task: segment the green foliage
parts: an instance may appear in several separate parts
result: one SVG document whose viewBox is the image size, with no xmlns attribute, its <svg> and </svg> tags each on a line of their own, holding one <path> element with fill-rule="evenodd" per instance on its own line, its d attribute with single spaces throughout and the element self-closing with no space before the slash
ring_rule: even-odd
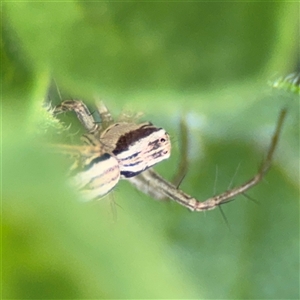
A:
<svg viewBox="0 0 300 300">
<path fill-rule="evenodd" d="M 220 298 L 258 298 L 299 299 L 299 83 L 280 79 L 273 88 L 266 85 L 270 79 L 291 73 L 296 65 L 299 46 L 297 31 L 299 24 L 298 3 L 272 2 L 257 3 L 241 2 L 13 2 L 3 4 L 2 23 L 2 199 L 2 260 L 2 297 L 19 299 L 140 298 Z M 165 177 L 171 178 L 179 161 L 178 130 L 180 116 L 186 116 L 190 130 L 190 165 L 181 189 L 202 200 L 226 189 L 232 180 L 234 185 L 242 184 L 256 172 L 266 150 L 281 107 L 288 107 L 288 116 L 272 168 L 264 181 L 247 194 L 259 202 L 259 206 L 241 196 L 222 208 L 229 223 L 229 229 L 218 210 L 205 213 L 191 213 L 176 203 L 155 201 L 136 191 L 126 182 L 121 182 L 110 197 L 91 203 L 80 203 L 76 193 L 65 186 L 65 157 L 50 152 L 45 141 L 53 141 L 53 130 L 63 134 L 63 128 L 41 108 L 45 99 L 55 103 L 54 92 L 48 89 L 53 78 L 64 97 L 82 98 L 92 103 L 94 97 L 101 97 L 116 116 L 124 108 L 134 111 L 143 111 L 146 119 L 167 129 L 173 138 L 173 158 L 156 167 Z M 77 130 L 73 124 L 67 135 Z"/>
</svg>

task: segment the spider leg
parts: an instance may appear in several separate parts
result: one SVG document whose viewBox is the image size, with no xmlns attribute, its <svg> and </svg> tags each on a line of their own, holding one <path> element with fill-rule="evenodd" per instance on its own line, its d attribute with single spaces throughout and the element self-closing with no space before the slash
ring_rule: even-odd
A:
<svg viewBox="0 0 300 300">
<path fill-rule="evenodd" d="M 86 145 L 91 145 L 99 148 L 100 142 L 100 134 L 104 127 L 98 125 L 95 120 L 92 114 L 87 107 L 82 101 L 78 100 L 65 100 L 54 108 L 54 114 L 57 114 L 69 111 L 74 111 L 77 117 L 81 123 L 88 132 L 82 136 L 81 139 Z M 101 102 L 102 103 L 98 102 L 97 108 L 102 107 L 99 111 L 100 117 L 103 118 L 105 125 L 113 121 L 111 116 L 105 105 Z M 71 147 L 68 148 L 73 152 Z M 60 146 L 63 151 L 65 150 Z M 76 145 L 75 148 L 76 150 Z"/>
<path fill-rule="evenodd" d="M 257 174 L 249 180 L 243 184 L 235 188 L 226 191 L 214 197 L 212 197 L 203 202 L 195 202 L 194 209 L 192 210 L 199 211 L 212 209 L 221 204 L 228 202 L 233 198 L 238 195 L 243 194 L 248 190 L 259 183 L 263 178 L 265 176 L 271 165 L 274 153 L 277 146 L 281 130 L 283 126 L 284 120 L 286 118 L 287 110 L 283 108 L 280 113 L 275 131 L 272 137 L 265 161 L 262 164 Z"/>
<path fill-rule="evenodd" d="M 138 175 L 127 179 L 134 187 L 144 193 L 157 200 L 165 200 L 166 196 L 164 192 L 158 189 L 156 189 L 155 185 L 152 184 L 153 176 L 153 174 L 159 175 L 151 168 L 144 171 Z"/>
<path fill-rule="evenodd" d="M 82 101 L 78 100 L 65 100 L 54 108 L 54 114 L 58 114 L 69 111 L 74 111 L 77 117 L 86 130 L 90 133 L 97 132 L 95 131 L 99 130 L 99 126 L 96 124 L 94 119 L 92 115 L 87 107 Z"/>
<path fill-rule="evenodd" d="M 56 144 L 48 144 L 47 147 L 53 152 L 57 152 L 63 154 L 72 156 L 80 158 L 84 163 L 84 165 L 88 165 L 90 161 L 94 159 L 95 157 L 99 157 L 105 154 L 105 150 L 101 147 L 101 145 L 96 146 L 92 145 L 78 145 Z"/>
<path fill-rule="evenodd" d="M 184 118 L 181 118 L 180 123 L 180 160 L 178 169 L 172 180 L 172 183 L 178 188 L 179 186 L 182 182 L 187 172 L 188 166 L 188 150 L 189 146 L 188 137 L 188 129 L 187 124 Z"/>
<path fill-rule="evenodd" d="M 114 121 L 111 114 L 106 106 L 103 101 L 97 100 L 96 102 L 96 106 L 99 114 L 101 118 L 102 128 L 103 129 L 105 129 L 114 123 Z"/>
<path fill-rule="evenodd" d="M 211 210 L 222 204 L 226 203 L 232 200 L 238 195 L 243 194 L 248 190 L 259 183 L 265 175 L 270 168 L 274 153 L 277 146 L 281 130 L 287 113 L 287 109 L 283 109 L 280 114 L 278 120 L 277 125 L 268 150 L 266 158 L 259 170 L 258 173 L 249 180 L 243 184 L 237 187 L 228 190 L 216 196 L 209 198 L 205 201 L 201 202 L 180 190 L 176 186 L 171 183 L 167 181 L 158 174 L 151 169 L 147 170 L 148 190 L 150 191 L 154 191 L 159 194 L 163 194 L 167 197 L 190 209 L 192 211 L 202 211 Z"/>
</svg>

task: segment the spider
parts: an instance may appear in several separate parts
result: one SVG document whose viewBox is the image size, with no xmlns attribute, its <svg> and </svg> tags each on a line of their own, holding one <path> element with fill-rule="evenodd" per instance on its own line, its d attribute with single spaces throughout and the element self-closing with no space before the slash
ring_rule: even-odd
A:
<svg viewBox="0 0 300 300">
<path fill-rule="evenodd" d="M 152 169 L 154 165 L 170 157 L 171 146 L 170 137 L 164 129 L 154 126 L 151 122 L 137 123 L 132 121 L 125 115 L 121 115 L 116 123 L 103 102 L 96 102 L 97 110 L 101 118 L 101 124 L 97 123 L 84 102 L 77 100 L 66 100 L 54 108 L 54 115 L 69 111 L 74 111 L 77 117 L 87 132 L 81 137 L 85 145 L 56 145 L 60 150 L 73 155 L 77 158 L 71 170 L 70 182 L 82 195 L 85 200 L 100 199 L 107 194 L 116 186 L 120 179 L 125 179 L 129 181 L 139 190 L 157 199 L 170 199 L 191 210 L 199 212 L 213 209 L 232 200 L 238 195 L 242 194 L 260 182 L 270 168 L 274 152 L 278 143 L 279 137 L 287 111 L 285 108 L 281 110 L 274 133 L 269 146 L 266 157 L 256 175 L 241 185 L 209 198 L 204 201 L 200 201 L 179 189 L 177 184 L 167 181 Z"/>
</svg>

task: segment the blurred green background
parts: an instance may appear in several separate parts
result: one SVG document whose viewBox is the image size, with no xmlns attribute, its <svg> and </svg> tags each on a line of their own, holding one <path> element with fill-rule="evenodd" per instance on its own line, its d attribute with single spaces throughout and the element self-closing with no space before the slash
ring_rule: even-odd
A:
<svg viewBox="0 0 300 300">
<path fill-rule="evenodd" d="M 254 299 L 299 299 L 299 94 L 285 89 L 272 88 L 267 83 L 297 70 L 299 60 L 299 3 L 295 2 L 223 2 L 68 2 L 14 2 L 2 4 L 2 260 L 2 298 L 11 299 L 149 298 Z M 48 91 L 53 78 L 64 96 L 83 99 L 91 104 L 95 96 L 102 97 L 115 116 L 124 109 L 144 112 L 144 119 L 167 129 L 173 140 L 173 157 L 155 168 L 167 178 L 172 178 L 179 161 L 179 120 L 184 115 L 188 123 L 190 144 L 189 151 L 190 167 L 180 188 L 201 200 L 226 190 L 232 179 L 235 185 L 241 184 L 256 172 L 264 156 L 281 108 L 288 107 L 289 112 L 272 168 L 263 182 L 248 193 L 259 205 L 242 196 L 222 207 L 228 221 L 228 227 L 218 209 L 205 213 L 192 213 L 174 202 L 158 202 L 133 189 L 127 182 L 121 182 L 110 197 L 88 204 L 81 203 L 76 193 L 65 186 L 65 157 L 51 153 L 44 145 L 55 136 L 53 128 L 48 128 L 41 107 L 45 100 L 53 103 L 59 95 Z M 76 125 L 72 125 L 70 132 L 76 134 Z"/>
</svg>

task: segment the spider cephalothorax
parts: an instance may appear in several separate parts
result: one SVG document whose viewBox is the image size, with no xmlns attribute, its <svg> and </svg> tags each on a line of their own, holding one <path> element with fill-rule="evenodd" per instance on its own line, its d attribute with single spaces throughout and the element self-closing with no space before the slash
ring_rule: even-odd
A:
<svg viewBox="0 0 300 300">
<path fill-rule="evenodd" d="M 115 123 L 106 107 L 102 102 L 97 103 L 97 107 L 101 120 L 101 126 L 96 122 L 84 103 L 78 100 L 67 100 L 55 107 L 54 112 L 56 114 L 68 111 L 74 111 L 87 132 L 83 137 L 85 145 L 79 146 L 58 145 L 57 147 L 63 151 L 76 154 L 78 159 L 72 171 L 71 184 L 88 200 L 101 198 L 113 189 L 121 178 L 128 180 L 138 189 L 158 199 L 168 198 L 177 202 L 193 211 L 200 211 L 211 210 L 224 203 L 228 202 L 238 195 L 243 194 L 252 187 L 260 182 L 270 167 L 279 136 L 286 114 L 285 108 L 281 111 L 274 134 L 272 138 L 266 158 L 256 175 L 243 184 L 218 195 L 201 202 L 180 190 L 176 185 L 167 181 L 154 171 L 151 167 L 165 159 L 169 158 L 171 149 L 169 134 L 163 129 L 155 126 L 151 123 L 136 123 L 121 119 Z"/>
</svg>

